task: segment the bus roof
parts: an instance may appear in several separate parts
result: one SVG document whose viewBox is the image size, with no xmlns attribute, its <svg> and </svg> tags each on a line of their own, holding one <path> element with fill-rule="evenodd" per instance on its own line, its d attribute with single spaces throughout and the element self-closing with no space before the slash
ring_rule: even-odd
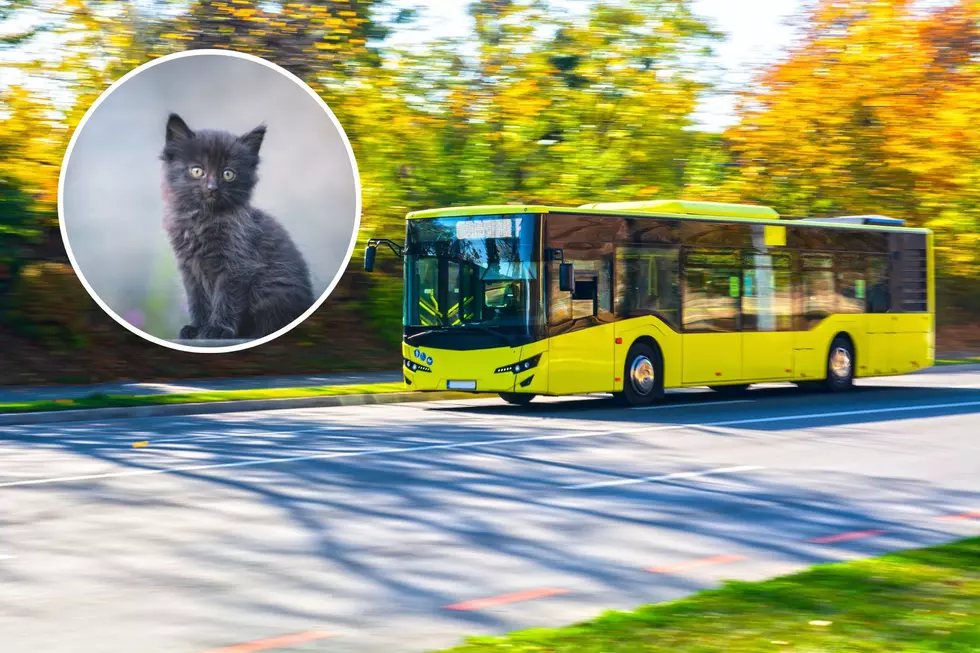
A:
<svg viewBox="0 0 980 653">
<path fill-rule="evenodd" d="M 646 202 L 605 203 L 589 204 L 577 207 L 564 207 L 537 205 L 486 205 L 451 207 L 416 211 L 408 214 L 407 219 L 427 219 L 447 217 L 562 213 L 566 214 L 597 215 L 626 215 L 640 217 L 737 222 L 786 226 L 807 226 L 821 228 L 829 227 L 850 229 L 898 231 L 928 233 L 927 229 L 906 227 L 903 220 L 878 216 L 845 216 L 837 218 L 782 219 L 774 209 L 762 206 L 669 200 L 659 200 Z"/>
</svg>

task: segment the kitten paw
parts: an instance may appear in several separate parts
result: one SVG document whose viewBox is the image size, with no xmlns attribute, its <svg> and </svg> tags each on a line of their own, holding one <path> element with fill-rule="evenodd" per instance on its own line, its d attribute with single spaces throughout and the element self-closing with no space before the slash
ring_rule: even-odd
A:
<svg viewBox="0 0 980 653">
<path fill-rule="evenodd" d="M 222 326 L 213 325 L 201 328 L 198 334 L 198 339 L 214 340 L 235 339 L 235 332 L 230 328 Z"/>
<path fill-rule="evenodd" d="M 191 325 L 186 325 L 180 329 L 178 338 L 182 340 L 188 340 L 195 339 L 199 332 L 199 328 L 195 326 Z"/>
</svg>

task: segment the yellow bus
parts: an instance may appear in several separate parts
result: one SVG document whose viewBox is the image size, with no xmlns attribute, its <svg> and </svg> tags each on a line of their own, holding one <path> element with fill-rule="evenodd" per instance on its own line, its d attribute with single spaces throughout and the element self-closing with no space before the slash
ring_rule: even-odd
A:
<svg viewBox="0 0 980 653">
<path fill-rule="evenodd" d="M 768 207 L 668 200 L 648 202 L 594 204 L 573 208 L 534 206 L 478 206 L 420 211 L 408 214 L 405 244 L 372 238 L 365 252 L 365 270 L 373 270 L 377 247 L 384 244 L 404 258 L 403 367 L 405 383 L 415 390 L 495 393 L 511 404 L 525 405 L 535 397 L 611 393 L 627 406 L 646 406 L 662 399 L 665 389 L 704 386 L 726 394 L 740 393 L 754 383 L 787 382 L 834 391 L 849 390 L 855 378 L 903 374 L 934 364 L 934 276 L 931 232 L 880 215 L 813 219 L 785 219 Z"/>
</svg>

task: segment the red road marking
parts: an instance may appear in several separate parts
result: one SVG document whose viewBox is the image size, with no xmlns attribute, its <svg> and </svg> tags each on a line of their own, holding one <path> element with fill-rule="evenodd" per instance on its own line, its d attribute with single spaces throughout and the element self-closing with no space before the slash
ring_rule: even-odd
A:
<svg viewBox="0 0 980 653">
<path fill-rule="evenodd" d="M 866 531 L 859 531 L 849 532 L 823 537 L 806 540 L 811 543 L 824 544 L 836 543 L 877 536 L 888 532 L 884 530 L 868 530 Z"/>
<path fill-rule="evenodd" d="M 720 555 L 673 565 L 671 565 L 649 568 L 645 570 L 652 573 L 665 574 L 673 574 L 703 567 L 738 562 L 746 559 L 746 557 L 739 555 Z"/>
<path fill-rule="evenodd" d="M 205 653 L 253 653 L 324 639 L 335 637 L 335 633 L 314 630 L 310 631 L 249 642 L 211 650 Z"/>
<path fill-rule="evenodd" d="M 541 588 L 527 591 L 475 600 L 445 606 L 445 609 L 459 611 L 474 611 L 507 604 L 526 601 L 560 595 L 568 593 L 568 590 L 551 588 Z"/>
<path fill-rule="evenodd" d="M 958 514 L 938 517 L 938 519 L 943 520 L 948 520 L 952 521 L 957 520 L 967 520 L 980 519 L 980 511 L 975 511 Z"/>
</svg>

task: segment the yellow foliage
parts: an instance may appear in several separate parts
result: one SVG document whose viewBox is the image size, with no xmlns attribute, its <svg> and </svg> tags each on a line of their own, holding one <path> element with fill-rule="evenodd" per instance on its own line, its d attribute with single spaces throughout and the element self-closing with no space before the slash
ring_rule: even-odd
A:
<svg viewBox="0 0 980 653">
<path fill-rule="evenodd" d="M 729 190 L 742 198 L 760 199 L 789 214 L 892 213 L 917 225 L 935 225 L 940 250 L 952 253 L 955 241 L 957 263 L 972 261 L 970 269 L 958 268 L 963 273 L 978 274 L 980 263 L 975 241 L 959 236 L 977 231 L 980 208 L 980 70 L 980 3 L 964 0 L 924 13 L 920 3 L 909 0 L 852 0 L 848 2 L 821 0 L 809 15 L 804 39 L 787 61 L 763 72 L 756 88 L 746 93 L 740 104 L 741 122 L 726 134 L 740 169 L 729 182 Z M 955 218 L 934 221 L 937 210 Z"/>
</svg>

